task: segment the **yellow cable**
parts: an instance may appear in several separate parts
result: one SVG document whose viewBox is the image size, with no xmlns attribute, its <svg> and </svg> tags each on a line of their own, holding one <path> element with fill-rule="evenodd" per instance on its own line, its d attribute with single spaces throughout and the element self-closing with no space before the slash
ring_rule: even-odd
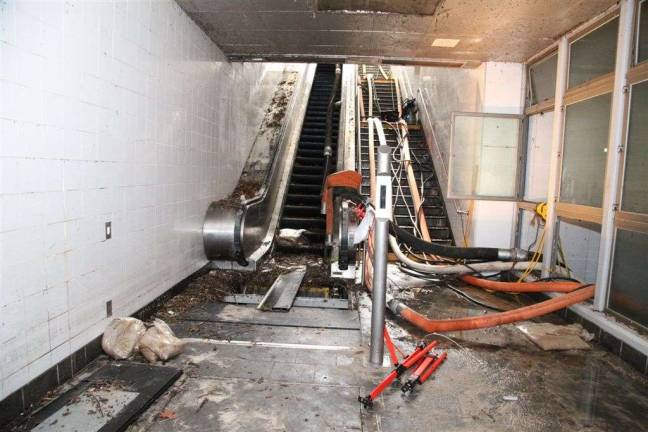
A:
<svg viewBox="0 0 648 432">
<path fill-rule="evenodd" d="M 519 278 L 517 282 L 521 282 L 533 271 L 540 260 L 541 255 L 541 251 L 544 245 L 545 233 L 544 228 L 542 234 L 531 261 L 532 263 Z"/>
</svg>

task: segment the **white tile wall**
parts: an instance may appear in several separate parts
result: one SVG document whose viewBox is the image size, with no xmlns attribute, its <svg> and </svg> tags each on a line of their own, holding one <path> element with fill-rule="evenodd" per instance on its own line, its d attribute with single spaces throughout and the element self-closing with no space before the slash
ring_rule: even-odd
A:
<svg viewBox="0 0 648 432">
<path fill-rule="evenodd" d="M 0 0 L 0 363 L 0 400 L 101 333 L 106 323 L 105 302 L 112 299 L 114 315 L 129 315 L 204 264 L 201 233 L 202 217 L 209 203 L 227 194 L 235 184 L 263 114 L 261 107 L 270 99 L 262 64 L 228 64 L 219 50 L 172 0 L 127 1 Z M 112 240 L 104 240 L 104 222 L 112 221 Z"/>
</svg>

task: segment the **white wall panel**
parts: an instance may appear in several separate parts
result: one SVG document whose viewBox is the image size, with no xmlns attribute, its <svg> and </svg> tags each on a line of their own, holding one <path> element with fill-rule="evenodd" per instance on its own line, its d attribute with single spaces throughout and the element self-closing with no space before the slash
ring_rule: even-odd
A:
<svg viewBox="0 0 648 432">
<path fill-rule="evenodd" d="M 105 304 L 112 299 L 114 315 L 129 315 L 205 264 L 202 248 L 201 227 L 207 204 L 226 195 L 233 188 L 258 129 L 267 102 L 280 75 L 265 72 L 262 64 L 228 64 L 219 50 L 173 1 L 22 1 L 0 0 L 0 274 L 0 400 L 101 333 L 107 322 Z M 112 239 L 105 241 L 104 222 L 112 221 Z"/>
<path fill-rule="evenodd" d="M 523 114 L 524 65 L 517 63 L 503 63 L 489 62 L 484 65 L 484 83 L 483 112 L 511 114 Z M 512 234 L 517 206 L 514 202 L 492 201 L 485 201 L 481 200 L 474 203 L 472 221 L 471 245 L 485 247 L 496 247 L 505 248 L 512 247 Z"/>
</svg>

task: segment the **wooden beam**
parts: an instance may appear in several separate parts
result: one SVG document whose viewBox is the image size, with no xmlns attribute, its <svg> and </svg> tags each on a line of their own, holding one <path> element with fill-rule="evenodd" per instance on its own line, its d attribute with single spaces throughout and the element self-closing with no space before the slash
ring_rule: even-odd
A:
<svg viewBox="0 0 648 432">
<path fill-rule="evenodd" d="M 572 88 L 566 91 L 564 99 L 564 104 L 569 105 L 611 92 L 614 84 L 614 72 L 612 72 L 593 79 L 587 82 Z"/>
<path fill-rule="evenodd" d="M 552 97 L 536 104 L 530 106 L 525 109 L 525 115 L 529 116 L 541 113 L 552 111 L 554 110 L 554 98 Z"/>
</svg>

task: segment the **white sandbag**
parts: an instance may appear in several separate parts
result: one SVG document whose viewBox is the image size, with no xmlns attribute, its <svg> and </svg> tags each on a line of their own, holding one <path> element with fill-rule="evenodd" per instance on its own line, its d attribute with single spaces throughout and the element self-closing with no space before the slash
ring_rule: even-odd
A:
<svg viewBox="0 0 648 432">
<path fill-rule="evenodd" d="M 141 337 L 145 334 L 146 328 L 142 321 L 138 319 L 129 317 L 123 318 L 115 318 L 110 322 L 104 332 L 102 339 L 102 348 L 109 356 L 115 359 L 128 359 L 138 348 L 138 343 Z"/>
<path fill-rule="evenodd" d="M 165 361 L 176 356 L 182 352 L 184 348 L 184 342 L 175 336 L 173 332 L 165 322 L 159 319 L 155 319 L 152 326 L 146 331 L 140 340 L 139 347 L 140 352 L 149 362 L 154 363 L 159 359 Z"/>
</svg>

